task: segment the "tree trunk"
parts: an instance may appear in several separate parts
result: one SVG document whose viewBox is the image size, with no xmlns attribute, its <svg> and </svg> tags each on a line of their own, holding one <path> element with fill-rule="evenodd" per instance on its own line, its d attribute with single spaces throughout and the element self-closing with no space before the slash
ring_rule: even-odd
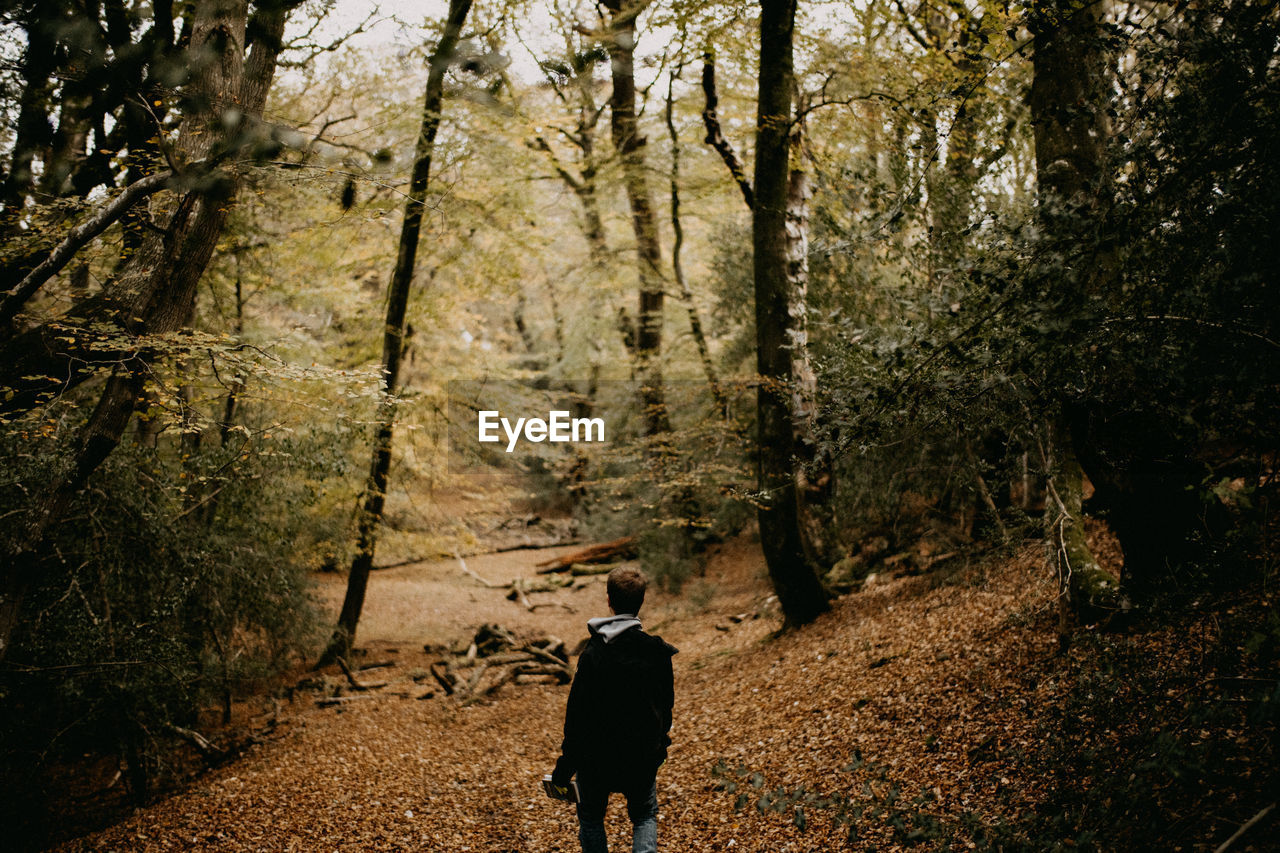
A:
<svg viewBox="0 0 1280 853">
<path fill-rule="evenodd" d="M 788 626 L 806 624 L 828 608 L 828 601 L 802 534 L 794 464 L 796 453 L 794 411 L 789 389 L 793 379 L 792 346 L 793 323 L 787 233 L 791 99 L 794 84 L 792 48 L 796 0 L 761 0 L 759 92 L 753 216 L 753 257 L 759 385 L 757 400 L 759 455 L 757 480 L 762 499 L 758 512 L 761 541 L 771 578 Z"/>
<path fill-rule="evenodd" d="M 818 432 L 817 381 L 810 357 L 808 338 L 808 268 L 809 202 L 812 194 L 804 154 L 804 125 L 798 121 L 792 129 L 789 141 L 791 151 L 787 185 L 786 214 L 788 328 L 791 368 L 791 400 L 796 457 L 795 472 L 801 524 L 810 555 L 819 566 L 830 566 L 839 560 L 834 504 L 834 469 L 829 453 L 823 449 Z"/>
<path fill-rule="evenodd" d="M 809 355 L 807 317 L 809 206 L 811 191 L 804 155 L 804 126 L 798 121 L 790 132 L 788 143 L 791 151 L 787 174 L 785 231 L 788 320 L 787 335 L 790 345 L 791 402 L 793 421 L 798 512 L 806 549 L 817 565 L 832 565 L 839 559 L 837 536 L 838 528 L 834 513 L 834 467 L 828 454 L 820 449 L 817 432 L 817 386 Z M 755 209 L 755 193 L 730 142 L 725 138 L 717 115 L 718 95 L 716 89 L 714 58 L 709 51 L 704 54 L 702 78 L 705 105 L 702 116 L 707 133 L 704 141 L 716 150 L 737 184 L 748 208 Z"/>
<path fill-rule="evenodd" d="M 431 56 L 421 124 L 396 260 L 389 286 L 383 346 L 383 396 L 379 427 L 373 445 L 369 476 L 359 517 L 356 553 L 351 564 L 346 592 L 336 628 L 317 666 L 321 667 L 348 656 L 352 647 L 362 609 L 383 515 L 392 454 L 396 407 L 404 345 L 406 316 L 426 200 L 435 141 L 441 118 L 445 74 L 450 64 L 472 0 L 451 0 L 441 39 Z"/>
<path fill-rule="evenodd" d="M 1029 101 L 1034 131 L 1041 223 L 1047 241 L 1077 245 L 1084 236 L 1082 225 L 1104 212 L 1110 190 L 1105 159 L 1110 129 L 1106 114 L 1106 56 L 1102 44 L 1101 25 L 1106 3 L 1077 0 L 1041 0 L 1033 9 L 1029 21 L 1034 39 L 1033 78 Z M 1062 585 L 1064 634 L 1073 619 L 1093 619 L 1104 612 L 1124 606 L 1117 578 L 1098 564 L 1085 540 L 1081 500 L 1083 474 L 1071 440 L 1067 414 L 1071 404 L 1064 400 L 1046 431 L 1050 450 L 1046 461 L 1051 493 L 1046 505 L 1046 535 Z M 1057 294 L 1063 310 L 1079 315 L 1115 285 L 1115 259 L 1096 254 L 1074 260 L 1088 269 L 1069 291 Z"/>
<path fill-rule="evenodd" d="M 672 147 L 670 183 L 670 213 L 673 235 L 672 258 L 672 270 L 688 315 L 690 328 L 708 383 L 709 388 L 720 416 L 726 420 L 729 416 L 728 400 L 718 378 L 692 292 L 684 275 L 681 257 L 684 239 L 683 227 L 680 216 L 680 197 L 679 190 L 680 166 L 679 141 L 673 114 L 673 86 L 678 72 L 670 79 L 666 102 L 665 118 Z"/>
<path fill-rule="evenodd" d="M 8 172 L 0 189 L 0 202 L 3 206 L 3 213 L 0 217 L 0 233 L 15 234 L 24 205 L 35 184 L 34 164 L 38 155 L 53 142 L 53 134 L 50 119 L 56 40 L 55 21 L 41 20 L 36 12 L 27 32 L 28 42 L 21 65 L 22 88 Z"/>
<path fill-rule="evenodd" d="M 1083 473 L 1059 416 L 1057 423 L 1051 423 L 1046 431 L 1047 438 L 1045 528 L 1046 542 L 1059 584 L 1059 634 L 1066 637 L 1077 621 L 1095 621 L 1123 607 L 1118 579 L 1099 565 L 1087 541 L 1083 513 Z"/>
<path fill-rule="evenodd" d="M 231 378 L 231 383 L 228 388 L 219 425 L 220 446 L 226 447 L 234 429 L 239 412 L 241 396 L 245 389 L 244 377 L 238 374 Z M 235 319 L 233 328 L 236 339 L 241 339 L 244 329 L 244 302 L 240 255 L 237 253 L 236 264 L 237 270 L 235 282 Z"/>
<path fill-rule="evenodd" d="M 229 173 L 216 198 L 204 190 L 191 190 L 169 206 L 166 227 L 150 232 L 106 298 L 97 303 L 127 333 L 139 336 L 175 331 L 190 316 L 196 287 L 214 251 L 232 205 L 237 182 Z M 226 134 L 223 111 L 213 105 L 237 102 L 244 116 L 260 115 L 274 71 L 287 16 L 297 2 L 275 3 L 256 11 L 250 24 L 247 1 L 199 5 L 192 33 L 191 51 L 207 51 L 189 91 L 206 106 L 184 121 L 176 146 L 190 161 L 203 159 Z M 117 368 L 108 381 L 90 419 L 80 433 L 72 461 L 47 479 L 31 501 L 24 520 L 4 544 L 4 565 L 0 579 L 0 660 L 8 653 L 26 589 L 31 581 L 46 532 L 60 520 L 77 491 L 120 442 L 141 390 L 147 359 L 140 354 L 129 369 Z M 246 32 L 252 33 L 253 49 L 245 55 Z"/>
<path fill-rule="evenodd" d="M 646 431 L 651 438 L 670 431 L 664 396 L 660 362 L 664 295 L 658 227 L 648 183 L 644 153 L 645 140 L 639 136 L 636 112 L 636 92 L 634 74 L 635 19 L 648 0 L 603 0 L 612 14 L 608 42 L 613 88 L 609 99 L 612 142 L 623 168 L 624 182 L 632 217 L 639 276 L 639 301 L 634 353 L 641 384 L 641 398 L 645 409 Z"/>
</svg>

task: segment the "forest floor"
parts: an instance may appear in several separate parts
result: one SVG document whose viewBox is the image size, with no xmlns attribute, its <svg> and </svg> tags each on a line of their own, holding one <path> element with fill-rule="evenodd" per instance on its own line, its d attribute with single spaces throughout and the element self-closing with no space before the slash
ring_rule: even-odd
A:
<svg viewBox="0 0 1280 853">
<path fill-rule="evenodd" d="M 813 625 L 783 634 L 757 544 L 745 538 L 717 547 L 702 576 L 689 581 L 680 595 L 655 591 L 643 611 L 646 628 L 677 646 L 674 744 L 659 777 L 661 847 L 667 851 L 814 851 L 906 848 L 925 840 L 944 850 L 1001 843 L 1005 848 L 1046 849 L 1037 833 L 1054 833 L 1070 847 L 1080 841 L 1069 819 L 1054 830 L 1053 808 L 1069 816 L 1075 803 L 1104 812 L 1119 806 L 1091 802 L 1089 787 L 1107 791 L 1103 781 L 1073 778 L 1061 752 L 1089 741 L 1101 762 L 1142 723 L 1127 718 L 1080 733 L 1101 702 L 1114 711 L 1141 679 L 1090 682 L 1101 642 L 1133 667 L 1166 674 L 1152 691 L 1222 672 L 1211 655 L 1224 628 L 1214 617 L 1132 631 L 1102 642 L 1090 631 L 1064 652 L 1055 634 L 1055 589 L 1038 547 L 952 562 L 925 575 L 874 577 L 863 590 L 842 597 Z M 531 595 L 533 612 L 465 574 L 453 558 L 381 571 L 371 581 L 360 633 L 363 662 L 395 661 L 360 677 L 390 683 L 337 707 L 317 707 L 315 692 L 300 690 L 270 708 L 275 725 L 238 759 L 199 776 L 188 788 L 136 812 L 111 828 L 62 844 L 61 850 L 359 851 L 398 850 L 544 853 L 578 850 L 573 807 L 544 797 L 539 782 L 557 757 L 567 686 L 511 683 L 472 705 L 443 696 L 424 675 L 444 645 L 463 643 L 481 623 L 500 623 L 522 637 L 559 636 L 573 644 L 585 635 L 585 619 L 605 613 L 603 577 L 586 577 L 571 589 Z M 1190 849 L 1223 840 L 1258 810 L 1247 765 L 1238 765 L 1234 790 L 1217 792 L 1213 813 L 1169 814 L 1163 800 L 1131 815 L 1130 821 L 1159 820 Z M 567 548 L 467 557 L 470 572 L 496 584 L 534 575 L 534 564 Z M 625 811 L 616 799 L 608 817 L 612 850 L 630 849 Z M 1267 849 L 1266 818 L 1231 849 Z M 322 594 L 335 603 L 343 589 L 337 576 L 322 582 Z M 1154 769 L 1146 789 L 1168 790 Z"/>
</svg>

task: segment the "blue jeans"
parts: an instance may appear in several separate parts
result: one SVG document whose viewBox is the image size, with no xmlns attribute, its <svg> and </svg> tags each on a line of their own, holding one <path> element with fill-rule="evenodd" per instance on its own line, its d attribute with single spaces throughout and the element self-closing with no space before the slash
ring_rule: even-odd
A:
<svg viewBox="0 0 1280 853">
<path fill-rule="evenodd" d="M 604 822 L 610 792 L 609 786 L 580 773 L 578 779 L 580 798 L 577 808 L 579 823 L 579 838 L 583 853 L 608 853 L 606 833 Z M 628 815 L 633 825 L 632 853 L 657 853 L 657 800 L 655 779 L 621 792 L 626 798 Z"/>
</svg>

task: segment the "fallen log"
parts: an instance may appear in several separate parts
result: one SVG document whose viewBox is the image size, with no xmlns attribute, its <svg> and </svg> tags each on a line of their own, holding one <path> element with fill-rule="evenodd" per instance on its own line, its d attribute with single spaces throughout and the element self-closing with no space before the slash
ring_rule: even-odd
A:
<svg viewBox="0 0 1280 853">
<path fill-rule="evenodd" d="M 495 654 L 470 660 L 464 659 L 455 663 L 457 669 L 470 669 L 475 667 L 498 666 L 530 660 L 530 656 L 522 650 Z"/>
<path fill-rule="evenodd" d="M 422 557 L 417 557 L 382 565 L 376 565 L 371 567 L 371 571 L 378 571 L 404 567 L 436 560 L 440 559 L 440 556 L 424 556 Z"/>
<path fill-rule="evenodd" d="M 505 546 L 494 549 L 492 553 L 498 554 L 522 550 L 541 550 L 556 547 L 563 547 L 581 544 L 580 540 L 574 539 L 562 541 L 536 542 L 531 541 L 512 545 Z"/>
<path fill-rule="evenodd" d="M 583 564 L 608 562 L 617 559 L 627 559 L 635 556 L 637 552 L 635 536 L 627 536 L 613 541 L 596 545 L 565 555 L 537 563 L 538 573 L 545 574 L 569 570 L 575 563 Z"/>
<path fill-rule="evenodd" d="M 528 612 L 533 612 L 538 605 L 533 605 L 528 597 L 528 593 L 554 592 L 572 585 L 572 581 L 563 580 L 556 575 L 546 579 L 536 580 L 517 578 L 509 584 L 509 591 L 506 596 L 507 600 L 520 603 Z"/>
<path fill-rule="evenodd" d="M 397 663 L 393 660 L 383 660 L 385 661 L 380 661 L 362 664 L 356 668 L 360 672 L 364 672 L 376 669 L 394 667 Z"/>
<path fill-rule="evenodd" d="M 559 602 L 541 602 L 532 604 L 528 608 L 529 612 L 535 612 L 539 608 L 553 608 L 558 607 L 563 609 L 570 614 L 575 614 L 577 611 L 570 605 Z"/>
<path fill-rule="evenodd" d="M 585 563 L 575 563 L 569 567 L 569 572 L 572 576 L 577 577 L 600 575 L 609 573 L 612 568 L 610 565 L 601 565 Z"/>
<path fill-rule="evenodd" d="M 554 679 L 556 683 L 565 684 L 562 668 L 546 666 L 524 665 L 515 668 L 515 677 L 518 684 L 521 677 L 530 676 Z"/>
</svg>

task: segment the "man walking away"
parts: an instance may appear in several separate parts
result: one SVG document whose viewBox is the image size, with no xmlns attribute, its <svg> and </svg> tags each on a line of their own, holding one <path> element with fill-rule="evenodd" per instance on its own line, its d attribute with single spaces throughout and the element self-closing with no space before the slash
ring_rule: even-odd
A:
<svg viewBox="0 0 1280 853">
<path fill-rule="evenodd" d="M 551 778 L 555 784 L 567 785 L 576 773 L 580 798 L 577 808 L 582 853 L 608 853 L 604 819 L 610 792 L 623 793 L 633 828 L 633 853 L 655 853 L 657 846 L 657 808 L 656 775 L 667 754 L 674 696 L 672 657 L 678 651 L 659 637 L 643 632 L 638 615 L 648 585 L 643 574 L 634 568 L 613 569 L 607 580 L 608 604 L 612 615 L 588 620 L 590 639 L 580 658 L 567 703 L 562 750 Z"/>
</svg>

